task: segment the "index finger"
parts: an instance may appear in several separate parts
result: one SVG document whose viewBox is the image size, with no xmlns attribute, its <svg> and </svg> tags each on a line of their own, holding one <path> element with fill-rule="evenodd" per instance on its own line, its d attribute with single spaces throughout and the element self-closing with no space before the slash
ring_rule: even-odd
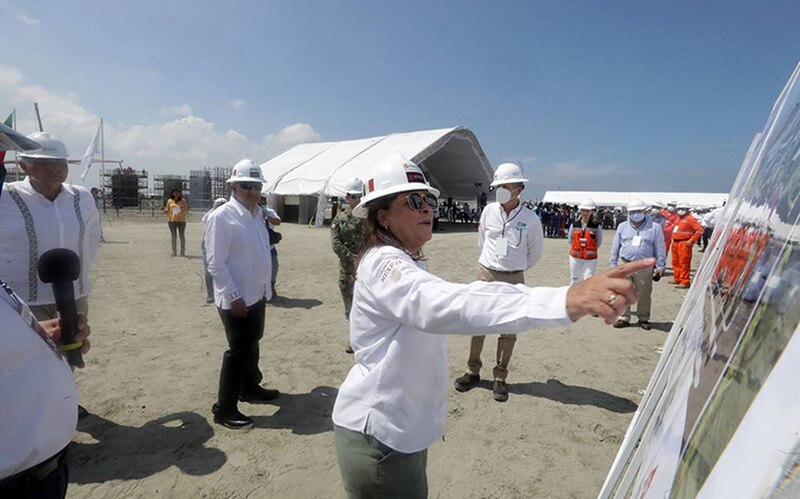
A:
<svg viewBox="0 0 800 499">
<path fill-rule="evenodd" d="M 625 263 L 606 272 L 606 275 L 610 277 L 621 278 L 625 278 L 630 275 L 639 271 L 655 266 L 656 262 L 656 258 L 646 258 L 648 259 L 637 260 Z"/>
</svg>

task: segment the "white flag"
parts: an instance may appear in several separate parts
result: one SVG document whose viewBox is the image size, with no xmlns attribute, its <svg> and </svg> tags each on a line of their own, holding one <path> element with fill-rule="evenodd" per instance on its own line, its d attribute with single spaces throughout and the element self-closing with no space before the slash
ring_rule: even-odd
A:
<svg viewBox="0 0 800 499">
<path fill-rule="evenodd" d="M 81 181 L 83 182 L 94 160 L 94 155 L 100 153 L 100 139 L 102 120 L 95 133 L 81 160 L 82 173 L 81 174 Z"/>
</svg>

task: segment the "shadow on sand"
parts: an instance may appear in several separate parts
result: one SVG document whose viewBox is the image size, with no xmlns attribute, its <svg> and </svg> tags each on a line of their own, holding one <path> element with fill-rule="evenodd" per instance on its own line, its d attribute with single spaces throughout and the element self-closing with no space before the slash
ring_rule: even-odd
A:
<svg viewBox="0 0 800 499">
<path fill-rule="evenodd" d="M 509 393 L 544 398 L 564 404 L 577 405 L 591 405 L 617 413 L 630 413 L 635 411 L 638 407 L 636 403 L 628 399 L 587 387 L 568 385 L 554 379 L 550 379 L 545 382 L 509 383 L 507 386 Z M 478 386 L 492 391 L 492 382 L 483 379 Z"/>
<path fill-rule="evenodd" d="M 314 388 L 308 393 L 300 394 L 282 393 L 278 399 L 269 404 L 280 407 L 274 415 L 268 416 L 252 416 L 255 428 L 286 429 L 291 429 L 294 434 L 303 435 L 311 435 L 333 430 L 333 424 L 331 419 L 332 409 L 338 390 L 327 386 L 319 386 Z"/>
<path fill-rule="evenodd" d="M 90 434 L 98 442 L 94 443 L 73 443 L 69 450 L 70 482 L 83 484 L 103 482 L 118 479 L 125 480 L 140 479 L 154 474 L 175 465 L 188 475 L 207 475 L 221 468 L 228 458 L 220 449 L 206 447 L 205 443 L 213 436 L 213 429 L 206 419 L 193 412 L 180 412 L 153 420 L 140 427 L 123 426 L 96 415 L 90 415 L 78 423 L 78 431 Z"/>
</svg>

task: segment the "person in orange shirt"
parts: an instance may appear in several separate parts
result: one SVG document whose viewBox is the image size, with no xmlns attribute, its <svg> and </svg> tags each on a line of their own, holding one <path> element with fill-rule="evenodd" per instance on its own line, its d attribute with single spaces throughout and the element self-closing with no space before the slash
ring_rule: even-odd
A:
<svg viewBox="0 0 800 499">
<path fill-rule="evenodd" d="M 177 256 L 176 246 L 178 233 L 180 236 L 180 255 L 185 257 L 185 233 L 186 221 L 189 209 L 188 201 L 182 195 L 182 190 L 179 188 L 174 188 L 171 192 L 164 211 L 168 216 L 168 224 L 171 235 L 171 239 L 172 257 Z"/>
<path fill-rule="evenodd" d="M 703 233 L 703 228 L 696 218 L 689 213 L 690 206 L 685 201 L 677 204 L 677 219 L 672 231 L 672 244 L 673 254 L 672 261 L 674 274 L 674 278 L 671 282 L 678 288 L 686 289 L 690 287 L 690 272 L 693 246 L 699 240 Z"/>
</svg>

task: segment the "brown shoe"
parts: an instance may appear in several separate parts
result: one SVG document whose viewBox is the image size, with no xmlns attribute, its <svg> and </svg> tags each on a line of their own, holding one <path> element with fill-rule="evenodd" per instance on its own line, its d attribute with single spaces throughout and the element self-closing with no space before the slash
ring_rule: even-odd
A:
<svg viewBox="0 0 800 499">
<path fill-rule="evenodd" d="M 622 319 L 618 319 L 613 325 L 614 328 L 624 328 L 629 326 L 629 322 Z"/>
<path fill-rule="evenodd" d="M 639 327 L 644 330 L 651 330 L 652 327 L 650 322 L 648 321 L 640 321 L 639 323 Z"/>
<path fill-rule="evenodd" d="M 495 380 L 493 387 L 493 400 L 500 402 L 504 402 L 508 400 L 508 390 L 505 381 L 501 380 Z"/>
<path fill-rule="evenodd" d="M 674 279 L 672 279 L 667 283 L 675 285 L 680 284 L 679 282 Z"/>
<path fill-rule="evenodd" d="M 469 373 L 465 373 L 464 375 L 456 379 L 454 382 L 455 389 L 460 392 L 465 392 L 476 386 L 480 381 L 480 375 L 474 375 Z"/>
<path fill-rule="evenodd" d="M 690 285 L 688 284 L 679 284 L 675 286 L 677 290 L 678 289 L 689 289 L 690 287 Z"/>
</svg>

